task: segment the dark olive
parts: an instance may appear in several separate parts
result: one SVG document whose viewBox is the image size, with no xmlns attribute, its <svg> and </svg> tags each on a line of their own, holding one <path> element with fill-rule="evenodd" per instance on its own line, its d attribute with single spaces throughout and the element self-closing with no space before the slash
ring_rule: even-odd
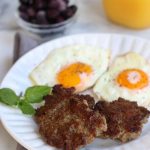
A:
<svg viewBox="0 0 150 150">
<path fill-rule="evenodd" d="M 48 20 L 46 16 L 46 12 L 42 10 L 40 11 L 37 12 L 36 20 L 37 18 L 37 23 L 40 24 L 48 24 Z"/>
<path fill-rule="evenodd" d="M 25 4 L 28 5 L 28 1 L 30 0 L 19 0 L 21 4 Z"/>
<path fill-rule="evenodd" d="M 19 0 L 21 4 L 28 5 L 33 5 L 34 4 L 34 0 Z"/>
<path fill-rule="evenodd" d="M 32 8 L 34 7 L 29 7 L 28 6 L 27 13 L 30 18 L 34 18 L 36 15 L 36 11 Z"/>
<path fill-rule="evenodd" d="M 70 6 L 66 9 L 66 10 L 61 13 L 64 18 L 67 19 L 73 16 L 76 12 L 77 11 L 77 7 L 74 5 Z"/>
<path fill-rule="evenodd" d="M 56 18 L 59 14 L 59 12 L 55 9 L 49 9 L 47 13 L 48 18 L 51 19 Z"/>
<path fill-rule="evenodd" d="M 40 9 L 46 9 L 47 5 L 47 1 L 45 0 L 35 0 L 34 7 L 39 10 Z"/>
<path fill-rule="evenodd" d="M 54 8 L 58 10 L 56 11 L 60 11 L 58 12 L 65 10 L 67 7 L 67 5 L 65 1 L 63 0 L 49 0 L 48 5 L 49 8 L 52 9 L 50 8 L 54 9 Z"/>
</svg>

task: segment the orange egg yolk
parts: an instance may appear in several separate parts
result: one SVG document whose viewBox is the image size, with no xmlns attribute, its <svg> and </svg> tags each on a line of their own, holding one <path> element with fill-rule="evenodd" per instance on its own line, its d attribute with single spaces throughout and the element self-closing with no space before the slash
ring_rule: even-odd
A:
<svg viewBox="0 0 150 150">
<path fill-rule="evenodd" d="M 57 81 L 65 87 L 67 88 L 71 87 L 75 87 L 80 84 L 82 79 L 81 78 L 81 74 L 83 74 L 90 75 L 88 74 L 92 73 L 92 69 L 91 66 L 83 63 L 77 62 L 79 63 L 75 63 L 68 66 L 62 69 L 57 75 Z"/>
<path fill-rule="evenodd" d="M 143 71 L 139 69 L 127 69 L 123 71 L 118 75 L 117 80 L 117 82 L 121 85 L 119 86 L 123 86 L 129 89 L 141 89 L 147 86 L 149 81 L 149 79 L 146 73 Z"/>
</svg>

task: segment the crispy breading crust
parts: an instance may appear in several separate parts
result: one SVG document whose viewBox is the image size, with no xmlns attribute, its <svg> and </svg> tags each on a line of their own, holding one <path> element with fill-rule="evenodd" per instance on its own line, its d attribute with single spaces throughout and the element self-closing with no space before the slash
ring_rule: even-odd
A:
<svg viewBox="0 0 150 150">
<path fill-rule="evenodd" d="M 119 98 L 119 99 L 110 103 L 104 101 L 100 101 L 95 105 L 95 109 L 97 112 L 97 110 L 106 117 L 107 127 L 108 127 L 107 131 L 102 133 L 101 137 L 106 138 L 116 139 L 122 141 L 122 142 L 126 142 L 133 139 L 137 138 L 141 133 L 143 125 L 147 120 L 150 114 L 150 111 L 143 107 L 139 107 L 136 102 L 132 102 L 122 99 L 124 98 Z"/>
<path fill-rule="evenodd" d="M 37 122 L 40 128 L 39 130 L 41 134 L 45 139 L 47 143 L 58 148 L 62 148 L 66 150 L 75 150 L 93 141 L 95 137 L 100 135 L 102 131 L 106 131 L 107 128 L 106 123 L 105 117 L 101 115 L 98 111 L 94 111 L 93 109 L 95 104 L 94 100 L 91 96 L 87 95 L 86 96 L 82 95 L 78 95 L 74 94 L 75 90 L 74 88 L 66 89 L 59 85 L 57 85 L 53 87 L 52 95 L 45 97 L 45 105 L 37 109 L 35 117 Z"/>
</svg>

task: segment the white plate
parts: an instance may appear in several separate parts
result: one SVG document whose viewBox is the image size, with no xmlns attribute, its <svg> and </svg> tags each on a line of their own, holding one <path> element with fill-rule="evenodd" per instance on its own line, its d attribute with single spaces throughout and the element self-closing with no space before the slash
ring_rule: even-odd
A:
<svg viewBox="0 0 150 150">
<path fill-rule="evenodd" d="M 13 66 L 4 79 L 2 83 L 1 87 L 8 87 L 14 89 L 18 94 L 26 88 L 26 87 L 31 86 L 28 76 L 32 69 L 40 63 L 47 55 L 51 51 L 64 46 L 68 45 L 83 44 L 101 47 L 105 49 L 110 49 L 112 52 L 112 58 L 123 53 L 125 53 L 132 50 L 137 52 L 144 56 L 148 61 L 150 57 L 150 42 L 146 40 L 139 38 L 124 35 L 100 34 L 85 34 L 83 35 L 78 35 L 70 36 L 51 41 L 36 48 L 24 56 Z M 0 108 L 1 120 L 4 126 L 9 133 L 21 144 L 25 147 L 30 150 L 51 150 L 56 149 L 49 146 L 43 141 L 38 132 L 37 126 L 33 119 L 33 118 L 23 115 L 20 111 L 13 108 L 8 107 L 0 103 Z M 142 135 L 138 139 L 133 141 L 126 144 L 121 145 L 111 140 L 106 140 L 96 139 L 92 144 L 87 146 L 85 149 L 92 150 L 98 149 L 113 150 L 134 150 L 132 149 L 141 150 L 150 150 L 150 141 L 149 143 L 150 135 L 150 121 L 144 128 Z"/>
</svg>

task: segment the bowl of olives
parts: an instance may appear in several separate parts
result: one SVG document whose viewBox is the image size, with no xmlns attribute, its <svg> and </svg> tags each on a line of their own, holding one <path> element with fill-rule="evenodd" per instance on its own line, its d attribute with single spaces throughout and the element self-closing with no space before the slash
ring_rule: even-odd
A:
<svg viewBox="0 0 150 150">
<path fill-rule="evenodd" d="M 71 0 L 20 0 L 20 4 L 18 8 L 17 18 L 19 26 L 26 30 L 39 34 L 46 34 L 64 31 L 67 28 L 74 22 L 76 17 L 77 7 L 75 1 Z"/>
</svg>

